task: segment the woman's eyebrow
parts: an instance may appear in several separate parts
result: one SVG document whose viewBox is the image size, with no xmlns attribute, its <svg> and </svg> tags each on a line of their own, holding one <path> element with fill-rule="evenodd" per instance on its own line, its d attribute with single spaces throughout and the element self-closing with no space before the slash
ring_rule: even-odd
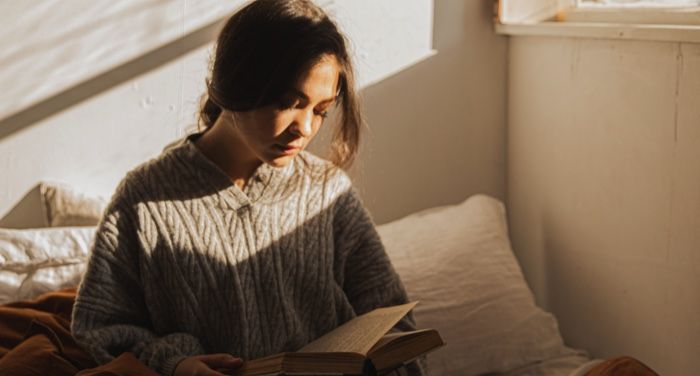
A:
<svg viewBox="0 0 700 376">
<path fill-rule="evenodd" d="M 300 90 L 296 88 L 291 88 L 290 91 L 293 95 L 305 101 L 310 101 L 310 98 L 305 93 Z M 336 96 L 328 98 L 319 101 L 319 103 L 331 102 L 333 101 L 338 97 Z"/>
</svg>

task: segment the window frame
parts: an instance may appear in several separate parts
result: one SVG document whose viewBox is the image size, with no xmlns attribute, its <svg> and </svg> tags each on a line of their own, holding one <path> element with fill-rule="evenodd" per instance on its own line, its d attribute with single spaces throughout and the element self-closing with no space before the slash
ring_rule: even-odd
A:
<svg viewBox="0 0 700 376">
<path fill-rule="evenodd" d="M 621 12 L 621 7 L 609 7 L 605 9 L 576 9 L 574 0 L 528 0 L 534 4 L 547 4 L 549 15 L 541 18 L 542 12 L 537 13 L 537 17 L 508 19 L 509 13 L 504 17 L 503 9 L 511 4 L 508 2 L 524 0 L 499 0 L 497 9 L 498 14 L 494 28 L 498 34 L 507 35 L 565 37 L 572 37 L 606 39 L 616 39 L 694 43 L 700 43 L 700 21 L 687 22 L 683 17 L 700 18 L 700 7 L 681 8 L 675 7 L 656 7 L 652 9 L 631 9 L 625 7 L 625 12 Z M 519 12 L 527 14 L 527 9 L 523 9 L 523 3 L 519 3 Z M 685 15 L 678 17 L 679 8 Z"/>
<path fill-rule="evenodd" d="M 561 22 L 598 23 L 637 24 L 660 25 L 686 25 L 691 26 L 700 25 L 700 2 L 696 5 L 691 6 L 637 5 L 633 4 L 625 5 L 602 5 L 582 4 L 583 0 L 576 0 L 572 7 L 560 13 L 557 20 Z"/>
</svg>

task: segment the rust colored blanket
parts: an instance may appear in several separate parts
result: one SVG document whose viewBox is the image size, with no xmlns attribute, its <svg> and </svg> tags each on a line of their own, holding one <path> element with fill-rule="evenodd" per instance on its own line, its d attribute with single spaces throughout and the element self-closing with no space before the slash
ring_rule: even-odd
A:
<svg viewBox="0 0 700 376">
<path fill-rule="evenodd" d="M 0 375 L 26 376 L 42 375 L 69 376 L 77 375 L 84 376 L 104 375 L 117 376 L 125 375 L 146 376 L 159 376 L 155 372 L 141 363 L 131 353 L 125 353 L 109 363 L 98 367 L 89 355 L 76 344 L 70 333 L 70 317 L 75 295 L 75 289 L 68 289 L 45 294 L 33 300 L 0 305 Z"/>
<path fill-rule="evenodd" d="M 75 288 L 47 293 L 33 300 L 0 305 L 0 375 L 27 376 L 42 376 L 46 375 L 61 376 L 127 376 L 158 376 L 158 374 L 140 362 L 130 353 L 124 353 L 109 363 L 98 367 L 89 355 L 78 346 L 70 334 L 70 318 L 76 292 Z M 610 358 L 588 372 L 586 376 L 658 376 L 655 372 L 639 361 L 629 357 Z"/>
</svg>

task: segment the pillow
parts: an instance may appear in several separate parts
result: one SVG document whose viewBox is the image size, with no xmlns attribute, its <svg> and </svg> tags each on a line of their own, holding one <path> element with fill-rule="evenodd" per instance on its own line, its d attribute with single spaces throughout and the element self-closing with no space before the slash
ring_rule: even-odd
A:
<svg viewBox="0 0 700 376">
<path fill-rule="evenodd" d="M 95 227 L 71 227 L 24 230 L 0 229 L 0 304 L 13 301 L 31 299 L 45 292 L 72 286 L 77 286 L 85 270 L 89 247 L 95 231 Z"/>
<path fill-rule="evenodd" d="M 402 279 L 410 299 L 421 301 L 413 311 L 418 327 L 438 329 L 447 345 L 428 356 L 428 365 L 432 375 L 475 375 L 506 372 L 551 358 L 574 355 L 585 361 L 582 353 L 565 347 L 555 318 L 535 305 L 533 296 L 524 279 L 509 242 L 504 205 L 496 199 L 483 195 L 476 195 L 457 205 L 429 209 L 377 227 L 391 261 Z"/>
<path fill-rule="evenodd" d="M 93 196 L 80 192 L 65 184 L 54 182 L 42 182 L 39 187 L 41 200 L 47 223 L 52 227 L 77 226 L 95 226 L 99 221 L 108 201 L 104 198 L 99 196 Z"/>
</svg>

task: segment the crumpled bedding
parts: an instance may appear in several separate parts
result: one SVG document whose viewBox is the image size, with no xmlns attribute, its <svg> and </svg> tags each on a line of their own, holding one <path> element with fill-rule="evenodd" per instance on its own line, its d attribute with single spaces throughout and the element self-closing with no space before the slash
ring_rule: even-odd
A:
<svg viewBox="0 0 700 376">
<path fill-rule="evenodd" d="M 89 252 L 89 248 L 95 233 L 95 227 L 61 227 L 63 228 L 29 229 L 10 229 L 0 228 L 0 304 L 16 301 L 32 299 L 44 293 L 78 285 L 84 273 Z"/>
</svg>

